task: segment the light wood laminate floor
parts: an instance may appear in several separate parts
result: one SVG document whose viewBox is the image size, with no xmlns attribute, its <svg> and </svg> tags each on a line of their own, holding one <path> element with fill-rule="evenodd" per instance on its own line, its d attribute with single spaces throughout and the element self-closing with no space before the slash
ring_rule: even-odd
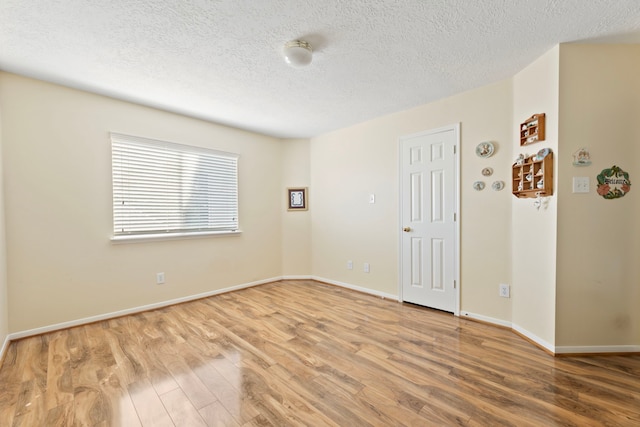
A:
<svg viewBox="0 0 640 427">
<path fill-rule="evenodd" d="M 640 356 L 554 358 L 507 330 L 454 317 L 449 314 L 399 303 L 311 281 L 288 281 L 269 284 L 161 309 L 20 340 L 11 344 L 0 372 L 0 426 L 337 426 L 510 426 L 640 426 Z"/>
</svg>

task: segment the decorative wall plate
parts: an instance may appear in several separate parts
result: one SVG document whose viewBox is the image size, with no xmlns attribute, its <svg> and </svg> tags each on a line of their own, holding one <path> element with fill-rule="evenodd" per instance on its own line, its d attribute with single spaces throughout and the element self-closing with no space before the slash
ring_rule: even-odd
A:
<svg viewBox="0 0 640 427">
<path fill-rule="evenodd" d="M 542 149 L 537 152 L 535 160 L 539 161 L 544 159 L 551 151 L 549 148 L 546 148 Z"/>
<path fill-rule="evenodd" d="M 477 181 L 473 183 L 473 186 L 474 190 L 479 191 L 483 190 L 485 187 L 485 183 L 482 181 Z"/>
<path fill-rule="evenodd" d="M 494 152 L 494 145 L 490 142 L 486 141 L 488 142 L 482 142 L 476 146 L 476 153 L 479 157 L 486 158 L 490 157 Z"/>
<path fill-rule="evenodd" d="M 592 164 L 589 151 L 585 148 L 581 148 L 573 154 L 574 159 L 573 164 L 575 166 L 588 166 Z"/>
<path fill-rule="evenodd" d="M 486 167 L 482 169 L 482 175 L 485 176 L 491 176 L 493 173 L 493 169 L 489 167 Z"/>
<path fill-rule="evenodd" d="M 500 191 L 504 188 L 505 184 L 503 181 L 494 181 L 492 184 L 492 189 L 495 191 Z"/>
<path fill-rule="evenodd" d="M 607 199 L 611 199 L 620 198 L 630 191 L 631 183 L 629 179 L 629 174 L 615 165 L 608 169 L 604 169 L 597 177 L 598 186 L 597 187 L 597 193 Z"/>
</svg>

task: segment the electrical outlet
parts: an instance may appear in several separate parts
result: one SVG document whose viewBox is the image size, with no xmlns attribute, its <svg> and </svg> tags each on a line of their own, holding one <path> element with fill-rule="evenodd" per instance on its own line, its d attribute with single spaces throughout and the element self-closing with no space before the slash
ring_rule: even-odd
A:
<svg viewBox="0 0 640 427">
<path fill-rule="evenodd" d="M 163 272 L 158 272 L 156 276 L 156 283 L 159 284 L 164 284 L 165 282 L 165 273 Z"/>
<path fill-rule="evenodd" d="M 369 273 L 370 271 L 370 264 L 368 263 L 364 263 L 364 267 L 363 269 L 365 273 Z"/>
<path fill-rule="evenodd" d="M 349 270 L 353 270 L 353 261 L 349 260 L 348 262 L 347 260 L 347 269 Z"/>
<path fill-rule="evenodd" d="M 508 284 L 500 284 L 499 287 L 499 296 L 502 297 L 506 298 L 510 298 L 510 288 Z"/>
</svg>

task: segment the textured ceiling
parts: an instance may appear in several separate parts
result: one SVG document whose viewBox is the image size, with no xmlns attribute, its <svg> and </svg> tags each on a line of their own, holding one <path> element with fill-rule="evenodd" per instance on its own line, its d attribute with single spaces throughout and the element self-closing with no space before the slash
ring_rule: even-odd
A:
<svg viewBox="0 0 640 427">
<path fill-rule="evenodd" d="M 558 43 L 589 40 L 640 43 L 640 0 L 381 0 L 65 0 L 0 0 L 0 69 L 278 137 L 310 137 L 373 118 L 412 107 L 510 77 Z M 314 46 L 313 64 L 303 69 L 292 69 L 283 62 L 281 48 L 286 41 L 300 37 Z"/>
</svg>

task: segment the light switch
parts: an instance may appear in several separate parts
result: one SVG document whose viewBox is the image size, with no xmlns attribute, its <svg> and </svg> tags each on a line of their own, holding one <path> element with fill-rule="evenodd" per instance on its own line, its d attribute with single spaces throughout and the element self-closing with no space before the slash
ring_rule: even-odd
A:
<svg viewBox="0 0 640 427">
<path fill-rule="evenodd" d="M 369 193 L 369 202 L 370 204 L 374 204 L 375 202 L 375 194 L 371 193 L 370 195 Z"/>
<path fill-rule="evenodd" d="M 573 193 L 589 193 L 590 189 L 589 177 L 573 177 Z"/>
</svg>

